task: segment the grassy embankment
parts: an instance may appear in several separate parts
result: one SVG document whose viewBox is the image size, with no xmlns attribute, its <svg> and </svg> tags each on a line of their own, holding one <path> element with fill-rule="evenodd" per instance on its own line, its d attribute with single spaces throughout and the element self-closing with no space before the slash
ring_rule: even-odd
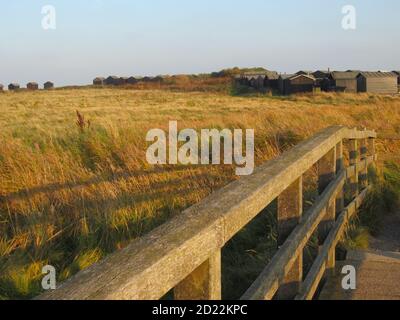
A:
<svg viewBox="0 0 400 320">
<path fill-rule="evenodd" d="M 326 94 L 285 98 L 275 97 L 235 97 L 223 92 L 181 92 L 146 90 L 137 91 L 121 89 L 71 89 L 45 92 L 0 93 L 0 299 L 31 297 L 40 292 L 41 266 L 48 264 L 56 265 L 60 282 L 110 253 L 123 247 L 131 240 L 142 235 L 235 178 L 231 166 L 153 168 L 145 162 L 145 136 L 148 129 L 159 128 L 167 129 L 169 120 L 178 120 L 179 128 L 254 128 L 256 133 L 256 162 L 259 164 L 276 156 L 286 149 L 325 127 L 337 124 L 375 129 L 385 137 L 398 137 L 400 133 L 400 98 L 364 95 Z M 227 297 L 235 297 L 257 273 L 274 252 L 276 234 L 270 213 L 260 216 L 266 226 L 241 235 L 229 244 L 224 254 L 224 288 Z M 381 194 L 393 199 L 399 188 L 399 169 L 393 164 L 383 169 L 385 161 L 400 164 L 400 142 L 396 140 L 379 140 L 380 170 L 386 172 L 386 181 L 379 183 L 375 193 L 381 205 L 375 209 L 368 208 L 365 218 L 370 224 L 387 204 Z M 91 125 L 82 132 L 76 125 L 76 110 L 80 111 Z M 308 180 L 308 197 L 312 200 L 315 184 L 315 172 L 310 171 Z M 232 279 L 242 284 L 234 294 Z"/>
</svg>

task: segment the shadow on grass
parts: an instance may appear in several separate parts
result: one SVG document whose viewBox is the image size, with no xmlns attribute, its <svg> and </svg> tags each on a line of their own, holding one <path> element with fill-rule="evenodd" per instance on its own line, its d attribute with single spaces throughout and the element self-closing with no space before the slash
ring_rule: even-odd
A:
<svg viewBox="0 0 400 320">
<path fill-rule="evenodd" d="M 14 192 L 4 195 L 0 195 L 0 203 L 7 201 L 18 200 L 30 197 L 40 193 L 53 193 L 61 190 L 68 189 L 72 190 L 72 189 L 85 187 L 106 182 L 113 182 L 124 179 L 146 177 L 151 177 L 149 176 L 170 173 L 183 173 L 189 169 L 193 169 L 196 167 L 180 166 L 174 166 L 176 167 L 162 168 L 157 168 L 145 171 L 128 171 L 113 173 L 105 173 L 88 179 L 75 182 L 57 183 L 48 184 L 43 186 L 39 186 Z"/>
</svg>

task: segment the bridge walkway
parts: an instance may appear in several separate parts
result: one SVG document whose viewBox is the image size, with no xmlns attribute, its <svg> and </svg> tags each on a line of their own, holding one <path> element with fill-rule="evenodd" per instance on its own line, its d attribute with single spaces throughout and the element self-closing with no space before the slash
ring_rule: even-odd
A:
<svg viewBox="0 0 400 320">
<path fill-rule="evenodd" d="M 340 262 L 336 265 L 335 276 L 330 276 L 319 298 L 321 300 L 400 300 L 400 211 L 398 214 L 386 215 L 383 219 L 381 232 L 376 236 L 371 238 L 370 243 L 371 250 L 359 251 L 352 251 L 348 252 L 346 261 Z M 349 265 L 354 266 L 356 270 L 357 279 L 356 284 L 356 290 L 344 290 L 341 284 L 344 275 L 341 274 L 342 268 Z"/>
<path fill-rule="evenodd" d="M 377 251 L 350 251 L 347 256 L 347 260 L 337 263 L 335 275 L 329 278 L 319 298 L 321 300 L 400 300 L 400 253 Z M 342 281 L 344 276 L 341 272 L 344 266 L 354 266 L 356 270 L 356 290 L 344 290 L 342 286 Z"/>
</svg>

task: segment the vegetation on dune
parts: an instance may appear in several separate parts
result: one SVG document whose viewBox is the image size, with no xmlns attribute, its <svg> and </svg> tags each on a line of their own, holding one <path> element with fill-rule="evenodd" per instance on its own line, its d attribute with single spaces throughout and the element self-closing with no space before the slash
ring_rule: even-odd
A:
<svg viewBox="0 0 400 320">
<path fill-rule="evenodd" d="M 363 248 L 368 248 L 369 244 L 369 235 L 375 236 L 383 226 L 382 225 L 383 215 L 394 214 L 398 212 L 400 205 L 400 166 L 398 162 L 388 161 L 383 164 L 379 173 L 375 170 L 370 170 L 369 174 L 372 181 L 373 181 L 372 188 L 361 208 L 358 217 L 353 221 L 348 230 L 344 243 L 345 247 L 354 249 Z"/>
<path fill-rule="evenodd" d="M 178 120 L 178 128 L 254 128 L 256 135 L 256 163 L 261 163 L 272 158 L 323 128 L 338 124 L 376 129 L 380 134 L 390 138 L 397 137 L 400 132 L 400 98 L 368 95 L 334 94 L 303 95 L 284 98 L 257 95 L 244 98 L 230 95 L 228 91 L 204 92 L 179 92 L 165 90 L 90 89 L 8 93 L 0 94 L 0 299 L 28 298 L 40 293 L 41 267 L 49 263 L 57 268 L 60 281 L 89 266 L 108 254 L 123 247 L 131 240 L 142 235 L 234 179 L 234 168 L 230 166 L 182 166 L 152 167 L 145 162 L 146 132 L 153 128 L 161 128 L 167 131 L 169 120 Z M 267 214 L 259 218 L 269 226 L 268 230 L 249 227 L 248 233 L 239 235 L 242 239 L 229 243 L 224 256 L 227 273 L 224 286 L 228 292 L 233 285 L 229 278 L 235 275 L 235 264 L 249 269 L 243 275 L 249 282 L 260 267 L 258 263 L 269 259 L 275 235 L 271 216 Z M 398 188 L 398 171 L 392 169 L 400 163 L 398 141 L 382 139 L 377 146 L 381 158 L 380 171 L 385 161 L 391 161 L 384 171 L 383 194 L 391 194 L 390 188 Z M 307 183 L 312 186 L 316 176 L 311 172 Z M 254 239 L 267 240 L 263 245 L 254 244 Z M 308 196 L 312 200 L 314 193 L 310 186 Z M 380 206 L 376 211 L 386 209 Z M 250 232 L 256 236 L 249 237 Z"/>
</svg>

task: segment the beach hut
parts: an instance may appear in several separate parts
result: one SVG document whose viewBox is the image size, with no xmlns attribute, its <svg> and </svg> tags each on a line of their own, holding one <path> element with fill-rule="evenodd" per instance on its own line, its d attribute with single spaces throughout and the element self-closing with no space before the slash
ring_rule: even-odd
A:
<svg viewBox="0 0 400 320">
<path fill-rule="evenodd" d="M 30 90 L 34 91 L 39 89 L 39 87 L 38 83 L 34 82 L 30 82 L 28 83 L 27 84 L 27 89 Z"/>
<path fill-rule="evenodd" d="M 330 71 L 328 70 L 318 70 L 312 73 L 312 75 L 317 79 L 324 79 L 329 77 L 330 73 Z"/>
<path fill-rule="evenodd" d="M 265 73 L 264 84 L 264 88 L 269 89 L 278 89 L 278 84 L 279 76 L 278 72 L 274 71 L 268 71 Z"/>
<path fill-rule="evenodd" d="M 104 85 L 105 79 L 104 77 L 96 77 L 93 81 L 93 85 L 97 86 L 101 86 Z"/>
<path fill-rule="evenodd" d="M 400 87 L 400 71 L 392 71 L 393 73 L 397 75 L 398 79 L 398 84 Z"/>
<path fill-rule="evenodd" d="M 131 84 L 132 85 L 138 83 L 138 79 L 132 76 L 127 79 L 127 84 Z"/>
<path fill-rule="evenodd" d="M 335 71 L 333 72 L 329 75 L 330 83 L 330 90 L 328 91 L 341 91 L 349 93 L 355 93 L 358 91 L 357 86 L 358 88 L 357 81 L 357 76 L 359 75 L 360 71 L 353 71 L 349 70 L 344 72 L 339 71 Z"/>
<path fill-rule="evenodd" d="M 153 78 L 148 76 L 146 76 L 142 78 L 142 81 L 145 82 L 152 82 L 153 80 Z"/>
<path fill-rule="evenodd" d="M 8 90 L 12 91 L 20 89 L 20 85 L 17 83 L 12 83 L 8 85 Z"/>
<path fill-rule="evenodd" d="M 398 93 L 398 77 L 395 73 L 389 72 L 361 72 L 357 77 L 357 82 L 358 92 L 364 92 L 380 94 L 394 94 Z"/>
<path fill-rule="evenodd" d="M 152 81 L 155 82 L 160 83 L 164 81 L 164 78 L 161 76 L 157 76 L 153 78 Z"/>
<path fill-rule="evenodd" d="M 309 74 L 297 74 L 291 75 L 283 74 L 285 75 L 280 75 L 279 80 L 279 89 L 282 94 L 287 95 L 299 93 L 310 93 L 314 92 L 314 90 L 316 83 L 316 78 Z"/>
<path fill-rule="evenodd" d="M 119 80 L 118 85 L 124 85 L 128 84 L 128 79 L 130 78 L 126 77 L 120 77 Z"/>
<path fill-rule="evenodd" d="M 316 80 L 316 86 L 322 90 L 327 92 L 330 85 L 329 84 L 329 79 L 330 71 L 328 70 L 317 70 L 311 74 Z"/>
<path fill-rule="evenodd" d="M 115 76 L 110 76 L 106 78 L 105 83 L 107 85 L 118 85 L 120 81 L 119 79 L 120 79 L 119 77 Z"/>
<path fill-rule="evenodd" d="M 312 75 L 313 72 L 309 70 L 301 70 L 297 72 L 296 71 L 295 75 Z"/>
<path fill-rule="evenodd" d="M 238 84 L 252 87 L 258 90 L 265 89 L 278 89 L 278 84 L 279 74 L 274 71 L 264 71 L 266 72 L 252 73 L 245 73 L 235 77 L 235 82 Z"/>
<path fill-rule="evenodd" d="M 44 89 L 49 90 L 49 89 L 53 89 L 54 87 L 54 83 L 50 81 L 48 81 L 44 83 Z"/>
<path fill-rule="evenodd" d="M 246 77 L 248 78 L 250 86 L 258 90 L 262 89 L 264 85 L 264 81 L 265 75 L 261 74 L 255 74 L 253 75 L 247 75 Z"/>
</svg>

